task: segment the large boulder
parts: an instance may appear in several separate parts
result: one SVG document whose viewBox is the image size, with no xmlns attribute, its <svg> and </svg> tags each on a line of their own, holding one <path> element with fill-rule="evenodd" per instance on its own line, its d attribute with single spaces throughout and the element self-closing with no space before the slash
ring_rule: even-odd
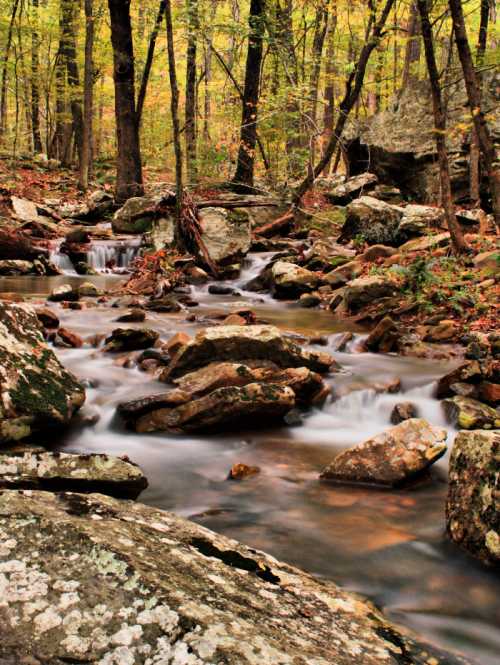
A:
<svg viewBox="0 0 500 665">
<path fill-rule="evenodd" d="M 466 665 L 466 660 L 425 643 L 393 624 L 369 602 L 336 586 L 333 582 L 318 579 L 302 571 L 167 512 L 132 502 L 123 502 L 97 494 L 51 493 L 6 491 L 0 494 L 0 568 L 2 632 L 0 659 L 6 663 L 46 663 L 52 665 L 81 662 L 106 665 L 164 664 L 191 665 L 292 665 L 381 665 L 439 663 Z"/>
<path fill-rule="evenodd" d="M 264 325 L 250 325 L 248 326 L 220 326 L 208 328 L 198 333 L 195 338 L 181 347 L 172 359 L 163 376 L 163 380 L 178 377 L 214 361 L 233 361 L 268 360 L 283 368 L 296 367 L 306 367 L 314 372 L 325 373 L 335 364 L 334 358 L 325 353 L 305 350 L 288 338 L 276 327 Z"/>
<path fill-rule="evenodd" d="M 29 489 L 53 491 L 99 492 L 119 498 L 134 499 L 147 487 L 147 481 L 139 467 L 126 460 L 102 454 L 82 455 L 50 452 L 36 453 L 27 452 L 22 455 L 0 455 L 0 490 L 11 489 Z"/>
<path fill-rule="evenodd" d="M 405 207 L 398 229 L 398 244 L 414 237 L 424 235 L 430 230 L 445 227 L 444 209 L 431 206 L 410 204 Z"/>
<path fill-rule="evenodd" d="M 251 231 L 249 215 L 243 210 L 227 210 L 223 208 L 209 208 L 199 210 L 199 220 L 202 233 L 201 237 L 211 261 L 219 266 L 228 265 L 241 261 L 251 248 Z"/>
<path fill-rule="evenodd" d="M 500 428 L 500 413 L 493 408 L 475 399 L 465 396 L 457 396 L 443 400 L 443 406 L 446 414 L 452 424 L 462 429 L 485 429 Z"/>
<path fill-rule="evenodd" d="M 356 483 L 380 485 L 393 487 L 401 485 L 424 472 L 446 452 L 446 430 L 432 426 L 423 419 L 411 418 L 353 448 L 340 453 L 321 474 L 321 479 L 347 483 Z"/>
<path fill-rule="evenodd" d="M 393 279 L 382 276 L 368 276 L 354 279 L 347 284 L 344 290 L 344 302 L 348 311 L 355 312 L 374 301 L 386 297 L 394 296 L 397 291 L 397 284 Z"/>
<path fill-rule="evenodd" d="M 54 354 L 44 342 L 35 310 L 19 305 L 9 305 L 0 303 L 0 441 L 18 440 L 24 438 L 34 431 L 67 424 L 75 412 L 81 407 L 85 400 L 85 392 L 74 376 L 64 369 Z"/>
<path fill-rule="evenodd" d="M 370 196 L 363 196 L 348 205 L 346 219 L 341 231 L 340 242 L 357 239 L 370 245 L 377 244 L 396 245 L 398 240 L 399 224 L 403 215 L 403 209 Z"/>
<path fill-rule="evenodd" d="M 432 108 L 430 87 L 427 81 L 414 82 L 392 100 L 384 110 L 365 120 L 353 123 L 345 133 L 344 139 L 350 174 L 362 173 L 368 169 L 379 177 L 380 181 L 397 186 L 405 197 L 425 203 L 431 203 L 440 199 L 439 171 L 436 150 L 433 114 L 428 110 Z M 470 150 L 471 131 L 464 136 L 463 132 L 446 132 L 446 141 L 450 164 L 452 191 L 456 201 L 468 200 L 469 196 L 468 158 Z M 449 127 L 470 126 L 471 120 L 463 78 L 446 83 L 448 103 L 446 105 L 447 123 Z M 500 133 L 499 95 L 498 90 L 499 74 L 484 74 L 483 87 L 483 108 L 489 117 L 489 124 L 493 137 L 498 141 Z M 487 185 L 485 176 L 483 184 Z"/>
<path fill-rule="evenodd" d="M 130 234 L 140 234 L 151 230 L 154 220 L 168 219 L 173 212 L 167 208 L 172 206 L 175 202 L 175 197 L 172 193 L 168 192 L 163 194 L 129 198 L 126 202 L 114 215 L 112 221 L 112 228 L 115 233 Z"/>
<path fill-rule="evenodd" d="M 277 298 L 298 298 L 302 293 L 307 293 L 313 290 L 320 284 L 321 280 L 320 276 L 316 273 L 307 269 L 286 261 L 278 261 L 273 264 L 271 271 L 273 286 L 273 292 Z"/>
<path fill-rule="evenodd" d="M 187 402 L 176 407 L 157 409 L 139 417 L 134 424 L 135 430 L 139 432 L 170 431 L 205 431 L 236 423 L 238 427 L 255 424 L 261 425 L 274 422 L 280 422 L 285 414 L 295 406 L 295 394 L 291 388 L 272 383 L 251 383 L 241 387 L 225 387 L 219 388 L 204 396 Z"/>
<path fill-rule="evenodd" d="M 481 430 L 459 432 L 455 440 L 450 459 L 449 484 L 446 511 L 447 531 L 451 539 L 471 554 L 487 563 L 499 566 L 500 562 L 500 504 L 498 482 L 500 475 L 500 432 Z"/>
</svg>

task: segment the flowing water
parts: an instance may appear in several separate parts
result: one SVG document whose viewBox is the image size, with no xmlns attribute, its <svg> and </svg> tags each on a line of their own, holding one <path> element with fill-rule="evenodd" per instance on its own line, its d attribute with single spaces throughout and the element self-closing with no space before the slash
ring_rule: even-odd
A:
<svg viewBox="0 0 500 665">
<path fill-rule="evenodd" d="M 141 497 L 143 502 L 171 510 L 226 535 L 368 596 L 394 619 L 442 646 L 463 651 L 477 664 L 497 665 L 500 651 L 500 580 L 460 552 L 443 537 L 447 458 L 440 460 L 429 481 L 407 490 L 387 491 L 331 485 L 317 481 L 321 469 L 340 451 L 388 428 L 391 409 L 399 401 L 412 400 L 422 417 L 439 426 L 448 427 L 450 445 L 455 434 L 445 422 L 439 403 L 433 398 L 434 381 L 451 367 L 450 363 L 354 352 L 361 336 L 358 330 L 349 352 L 334 353 L 335 341 L 346 326 L 326 311 L 306 310 L 244 291 L 244 283 L 261 269 L 269 255 L 256 255 L 240 279 L 229 283 L 240 292 L 235 296 L 210 296 L 205 288 L 197 288 L 193 295 L 201 303 L 195 311 L 199 317 L 249 306 L 263 319 L 293 333 L 327 335 L 329 350 L 343 367 L 343 371 L 328 378 L 334 397 L 321 408 L 306 414 L 301 426 L 198 436 L 160 433 L 146 435 L 127 432 L 114 414 L 118 402 L 166 390 L 164 386 L 142 371 L 120 367 L 117 357 L 93 348 L 55 350 L 63 362 L 89 384 L 86 406 L 58 446 L 68 450 L 126 455 L 141 465 L 151 484 Z M 56 308 L 63 325 L 86 337 L 111 331 L 122 309 L 98 306 L 80 312 Z M 0 278 L 0 291 L 19 291 L 39 297 L 59 282 L 78 280 L 68 276 L 56 278 Z M 157 329 L 164 340 L 179 330 L 194 334 L 200 325 L 186 322 L 184 313 L 174 315 L 149 313 L 145 325 Z M 231 466 L 238 461 L 261 467 L 261 474 L 240 483 L 225 480 Z M 397 378 L 402 381 L 400 394 L 377 394 L 372 385 Z M 91 277 L 100 287 L 118 285 L 118 277 Z"/>
<path fill-rule="evenodd" d="M 110 272 L 115 269 L 127 270 L 138 255 L 141 244 L 141 238 L 135 239 L 113 240 L 95 240 L 91 241 L 86 257 L 86 263 L 94 270 L 100 273 Z M 76 274 L 74 267 L 68 255 L 60 251 L 62 241 L 57 241 L 53 243 L 49 258 L 64 274 L 72 275 Z"/>
</svg>

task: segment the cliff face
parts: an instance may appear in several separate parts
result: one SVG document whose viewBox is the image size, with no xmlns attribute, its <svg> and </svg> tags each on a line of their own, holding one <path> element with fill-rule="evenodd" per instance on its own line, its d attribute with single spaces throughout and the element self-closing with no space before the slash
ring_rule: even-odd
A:
<svg viewBox="0 0 500 665">
<path fill-rule="evenodd" d="M 382 182 L 399 187 L 405 196 L 421 202 L 436 202 L 439 198 L 439 182 L 437 160 L 433 133 L 434 125 L 430 92 L 427 82 L 423 81 L 407 89 L 386 109 L 365 121 L 352 124 L 346 134 L 346 154 L 351 175 L 367 171 L 375 173 Z M 443 96 L 447 111 L 447 139 L 454 196 L 456 201 L 465 202 L 468 196 L 469 181 L 468 158 L 471 135 L 471 121 L 463 81 L 451 83 L 443 88 Z M 496 141 L 500 144 L 500 74 L 485 76 L 484 87 L 484 108 L 487 113 L 490 129 Z M 485 198 L 487 194 L 484 182 L 483 186 Z"/>
</svg>

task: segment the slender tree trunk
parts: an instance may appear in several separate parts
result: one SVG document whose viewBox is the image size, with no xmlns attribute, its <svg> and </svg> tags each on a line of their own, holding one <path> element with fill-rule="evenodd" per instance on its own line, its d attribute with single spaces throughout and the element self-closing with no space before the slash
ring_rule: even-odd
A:
<svg viewBox="0 0 500 665">
<path fill-rule="evenodd" d="M 153 62 L 156 43 L 159 32 L 165 11 L 166 5 L 166 0 L 160 0 L 160 3 L 154 27 L 150 37 L 149 46 L 137 101 L 137 122 L 140 127 L 141 124 L 144 104 L 151 70 Z"/>
<path fill-rule="evenodd" d="M 93 133 L 93 58 L 94 36 L 94 25 L 93 0 L 85 0 L 86 35 L 85 42 L 84 96 L 83 137 L 80 164 L 80 169 L 79 186 L 84 191 L 88 190 L 89 179 L 89 175 L 91 171 L 91 164 Z"/>
<path fill-rule="evenodd" d="M 13 31 L 17 12 L 19 4 L 19 0 L 14 0 L 12 7 L 10 20 L 7 34 L 7 38 L 4 51 L 1 81 L 0 104 L 0 145 L 6 130 L 7 122 L 7 91 L 8 71 L 9 57 L 12 43 Z"/>
<path fill-rule="evenodd" d="M 142 173 L 139 132 L 135 104 L 134 56 L 130 12 L 130 0 L 108 0 L 111 23 L 111 39 L 113 48 L 116 128 L 118 156 L 117 165 L 116 200 L 122 202 L 133 196 L 142 196 L 144 192 Z"/>
<path fill-rule="evenodd" d="M 64 50 L 63 54 L 67 71 L 67 77 L 69 92 L 70 106 L 73 124 L 73 133 L 78 160 L 80 163 L 82 150 L 83 134 L 83 123 L 82 98 L 79 73 L 77 60 L 76 37 L 76 15 L 79 10 L 79 5 L 73 0 L 61 0 L 64 38 Z"/>
<path fill-rule="evenodd" d="M 323 117 L 323 127 L 322 146 L 324 151 L 330 140 L 334 127 L 335 103 L 335 76 L 336 72 L 335 55 L 335 39 L 337 23 L 337 0 L 333 0 L 332 9 L 332 14 L 328 34 L 328 41 L 325 70 L 325 80 L 324 97 L 325 103 Z M 325 166 L 325 175 L 327 175 L 329 164 Z"/>
<path fill-rule="evenodd" d="M 469 250 L 464 238 L 460 227 L 456 219 L 452 197 L 448 158 L 446 148 L 446 118 L 443 107 L 439 79 L 439 75 L 435 58 L 432 29 L 429 16 L 428 5 L 428 0 L 416 0 L 420 17 L 422 35 L 432 97 L 435 131 L 435 139 L 438 156 L 442 202 L 449 231 L 454 248 L 457 253 L 463 253 Z"/>
<path fill-rule="evenodd" d="M 204 86 L 204 100 L 203 123 L 203 137 L 206 142 L 210 141 L 210 129 L 209 129 L 211 117 L 211 94 L 210 85 L 212 78 L 212 63 L 211 32 L 207 37 L 207 42 L 204 46 L 204 67 L 205 71 Z"/>
<path fill-rule="evenodd" d="M 418 73 L 415 71 L 420 59 L 420 41 L 421 37 L 420 32 L 419 14 L 416 0 L 411 3 L 407 31 L 407 36 L 401 88 L 401 92 L 418 80 Z"/>
<path fill-rule="evenodd" d="M 181 250 L 184 246 L 184 242 L 182 230 L 183 188 L 183 159 L 181 141 L 181 136 L 179 118 L 179 94 L 176 70 L 175 54 L 173 34 L 171 4 L 170 0 L 166 1 L 166 23 L 167 45 L 169 76 L 171 92 L 171 110 L 174 142 L 176 187 L 176 213 L 175 236 L 176 245 Z"/>
<path fill-rule="evenodd" d="M 315 28 L 311 53 L 312 63 L 309 85 L 310 106 L 309 119 L 311 135 L 310 144 L 310 168 L 312 168 L 315 160 L 317 140 L 320 134 L 317 121 L 318 92 L 321 66 L 321 61 L 326 34 L 328 26 L 328 4 L 318 6 L 316 11 L 315 24 Z"/>
<path fill-rule="evenodd" d="M 41 138 L 40 123 L 40 66 L 39 57 L 40 46 L 39 23 L 39 0 L 32 0 L 32 11 L 31 16 L 32 24 L 31 67 L 31 119 L 33 139 L 33 148 L 35 153 L 41 153 L 43 150 Z"/>
<path fill-rule="evenodd" d="M 472 202 L 476 207 L 480 207 L 480 183 L 481 179 L 480 158 L 480 148 L 478 134 L 473 126 L 471 141 L 469 162 L 470 184 L 470 197 Z M 478 38 L 478 43 L 476 57 L 476 65 L 480 69 L 484 62 L 484 58 L 487 42 L 488 27 L 490 7 L 489 0 L 481 0 L 480 24 Z M 480 88 L 480 95 L 482 87 L 482 77 L 481 72 L 478 72 L 478 84 Z"/>
<path fill-rule="evenodd" d="M 233 183 L 252 188 L 254 183 L 254 173 L 255 151 L 257 136 L 257 122 L 261 67 L 263 52 L 263 44 L 265 0 L 251 0 L 249 16 L 249 32 L 244 91 L 242 106 L 242 117 L 240 135 L 240 143 L 236 171 L 233 179 Z"/>
<path fill-rule="evenodd" d="M 185 102 L 185 132 L 186 154 L 187 177 L 190 182 L 195 183 L 198 177 L 197 168 L 197 157 L 196 104 L 196 88 L 197 84 L 196 77 L 197 37 L 199 27 L 198 8 L 198 0 L 187 0 L 188 32 L 188 38 L 186 60 L 186 79 Z"/>
<path fill-rule="evenodd" d="M 370 16 L 366 39 L 355 67 L 347 79 L 344 97 L 340 105 L 336 125 L 322 157 L 312 170 L 309 170 L 308 174 L 294 192 L 293 204 L 296 208 L 300 203 L 304 195 L 312 186 L 316 177 L 323 171 L 330 161 L 334 153 L 343 131 L 349 114 L 358 100 L 363 85 L 366 69 L 371 53 L 378 45 L 383 35 L 383 29 L 394 4 L 395 0 L 386 0 L 381 15 L 377 21 L 374 9 Z"/>
<path fill-rule="evenodd" d="M 500 226 L 500 169 L 495 165 L 496 154 L 495 147 L 489 131 L 482 105 L 480 88 L 474 66 L 467 36 L 462 7 L 460 0 L 449 0 L 449 5 L 452 18 L 456 45 L 463 71 L 468 100 L 471 113 L 489 183 L 494 217 L 496 224 Z"/>
</svg>

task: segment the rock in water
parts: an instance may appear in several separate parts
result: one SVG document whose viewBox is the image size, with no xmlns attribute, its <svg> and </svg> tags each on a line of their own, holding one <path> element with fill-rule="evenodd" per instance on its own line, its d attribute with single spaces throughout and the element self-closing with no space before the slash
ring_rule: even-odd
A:
<svg viewBox="0 0 500 665">
<path fill-rule="evenodd" d="M 500 414 L 493 408 L 469 397 L 456 396 L 443 401 L 443 406 L 446 414 L 452 424 L 462 429 L 485 429 L 500 428 Z"/>
<path fill-rule="evenodd" d="M 120 328 L 112 331 L 112 333 L 105 341 L 106 345 L 105 350 L 109 352 L 118 352 L 139 350 L 146 349 L 154 345 L 159 337 L 159 333 L 151 329 L 146 328 L 140 329 L 126 328 Z"/>
<path fill-rule="evenodd" d="M 81 407 L 85 400 L 85 392 L 74 376 L 64 369 L 52 351 L 48 348 L 43 339 L 35 311 L 23 306 L 0 304 L 0 441 L 18 440 L 26 437 L 33 431 L 42 430 L 48 427 L 67 424 L 75 412 Z"/>
<path fill-rule="evenodd" d="M 296 298 L 304 293 L 308 293 L 318 286 L 320 282 L 320 278 L 318 274 L 289 262 L 283 261 L 277 261 L 273 266 L 271 271 L 275 295 L 279 298 Z"/>
<path fill-rule="evenodd" d="M 119 498 L 134 499 L 147 487 L 147 481 L 139 467 L 130 462 L 103 454 L 84 455 L 46 452 L 40 453 L 27 453 L 23 455 L 0 455 L 0 489 L 37 489 L 51 491 L 74 491 L 86 493 L 98 492 Z"/>
<path fill-rule="evenodd" d="M 0 496 L 0 578 L 2 585 L 2 639 L 0 643 L 0 659 L 5 663 L 42 662 L 53 665 L 75 662 L 110 664 L 249 665 L 388 665 L 403 664 L 467 665 L 466 661 L 418 640 L 388 621 L 372 604 L 327 582 L 164 511 L 95 494 L 26 492 L 4 491 Z"/>
<path fill-rule="evenodd" d="M 291 388 L 272 383 L 268 384 L 252 383 L 242 387 L 224 387 L 216 389 L 207 395 L 174 408 L 165 408 L 152 411 L 141 417 L 134 423 L 137 432 L 171 431 L 206 431 L 236 422 L 240 425 L 257 421 L 259 425 L 268 422 L 279 421 L 295 404 L 295 394 Z"/>
<path fill-rule="evenodd" d="M 455 440 L 450 459 L 449 484 L 446 509 L 447 531 L 451 539 L 471 554 L 487 563 L 499 566 L 500 562 L 500 504 L 498 482 L 500 475 L 500 432 L 481 430 L 459 432 Z"/>
<path fill-rule="evenodd" d="M 220 326 L 208 328 L 198 333 L 193 340 L 181 347 L 164 373 L 163 380 L 180 376 L 214 361 L 229 361 L 268 360 L 283 368 L 298 367 L 304 366 L 316 372 L 325 373 L 335 364 L 334 359 L 326 353 L 307 351 L 284 336 L 277 327 L 264 325 L 251 325 L 247 326 Z"/>
<path fill-rule="evenodd" d="M 202 231 L 202 239 L 211 260 L 216 264 L 223 266 L 241 261 L 251 248 L 251 231 L 249 215 L 243 210 L 228 210 L 221 208 L 206 208 L 199 211 L 199 218 Z M 201 260 L 205 258 L 200 255 Z"/>
<path fill-rule="evenodd" d="M 322 479 L 348 483 L 357 483 L 383 485 L 393 487 L 398 486 L 424 472 L 445 453 L 447 448 L 445 443 L 447 436 L 446 430 L 432 426 L 423 419 L 412 418 L 403 422 L 398 425 L 355 447 L 340 453 L 321 474 Z"/>
</svg>

